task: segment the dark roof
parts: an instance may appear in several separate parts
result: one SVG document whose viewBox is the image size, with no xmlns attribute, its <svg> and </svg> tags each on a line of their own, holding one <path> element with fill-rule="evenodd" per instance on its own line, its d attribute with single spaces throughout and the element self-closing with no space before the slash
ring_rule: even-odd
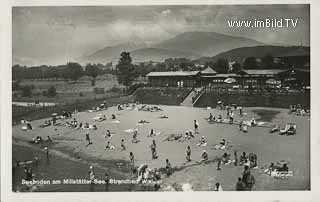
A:
<svg viewBox="0 0 320 202">
<path fill-rule="evenodd" d="M 148 77 L 158 77 L 175 76 L 195 76 L 201 71 L 171 71 L 167 72 L 151 72 L 146 75 Z"/>
<path fill-rule="evenodd" d="M 294 49 L 288 52 L 281 54 L 277 56 L 274 57 L 291 57 L 306 56 L 310 56 L 310 51 L 308 51 L 304 48 L 299 47 L 299 48 Z"/>
<path fill-rule="evenodd" d="M 209 75 L 205 75 L 200 77 L 209 78 L 224 78 L 235 77 L 239 77 L 241 76 L 233 73 L 229 73 L 231 74 L 223 74 Z"/>
<path fill-rule="evenodd" d="M 212 67 L 208 67 L 200 72 L 202 73 L 200 74 L 207 75 L 211 75 L 209 74 L 213 75 L 211 74 L 216 74 L 218 73 L 211 68 Z"/>
<path fill-rule="evenodd" d="M 255 69 L 253 70 L 242 70 L 242 72 L 243 72 L 250 75 L 274 75 L 288 70 L 274 69 Z"/>
</svg>

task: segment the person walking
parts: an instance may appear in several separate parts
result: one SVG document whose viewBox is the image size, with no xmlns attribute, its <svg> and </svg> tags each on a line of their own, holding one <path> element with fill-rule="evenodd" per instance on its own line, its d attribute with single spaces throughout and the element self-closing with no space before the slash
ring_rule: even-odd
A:
<svg viewBox="0 0 320 202">
<path fill-rule="evenodd" d="M 170 161 L 169 163 L 169 159 L 166 159 L 166 165 L 165 169 L 166 167 L 166 172 L 167 176 L 170 176 L 172 173 L 172 167 Z"/>
<path fill-rule="evenodd" d="M 88 141 L 88 145 L 92 144 L 92 141 L 91 143 L 89 132 L 87 132 L 86 135 L 86 140 Z"/>
<path fill-rule="evenodd" d="M 239 177 L 237 182 L 236 185 L 236 191 L 245 191 L 245 186 L 244 182 L 243 182 L 241 177 Z"/>
<path fill-rule="evenodd" d="M 190 162 L 191 160 L 191 149 L 189 145 L 187 147 L 186 154 L 186 158 L 187 162 Z"/>
<path fill-rule="evenodd" d="M 199 124 L 197 120 L 194 120 L 194 128 L 195 134 L 196 134 L 200 133 L 198 131 Z"/>
<path fill-rule="evenodd" d="M 151 145 L 150 145 L 152 157 L 152 159 L 157 159 L 158 158 L 156 150 L 156 144 L 155 140 L 153 140 Z"/>
<path fill-rule="evenodd" d="M 135 166 L 135 158 L 132 152 L 129 153 L 130 163 L 130 168 L 132 172 L 134 172 Z"/>
<path fill-rule="evenodd" d="M 126 149 L 126 148 L 124 144 L 124 139 L 122 139 L 121 142 L 121 151 L 127 150 Z"/>
</svg>

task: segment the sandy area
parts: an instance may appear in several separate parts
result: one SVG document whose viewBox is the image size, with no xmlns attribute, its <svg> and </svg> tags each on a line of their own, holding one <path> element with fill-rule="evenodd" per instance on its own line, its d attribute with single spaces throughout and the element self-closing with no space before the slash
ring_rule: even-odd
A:
<svg viewBox="0 0 320 202">
<path fill-rule="evenodd" d="M 249 127 L 248 133 L 239 132 L 238 125 L 220 124 L 209 124 L 205 119 L 211 111 L 216 117 L 219 113 L 225 117 L 227 112 L 214 109 L 195 108 L 176 106 L 159 106 L 164 110 L 160 112 L 148 112 L 126 109 L 119 112 L 114 106 L 105 111 L 93 112 L 79 112 L 73 116 L 80 122 L 86 122 L 97 125 L 98 130 L 74 129 L 64 126 L 51 126 L 44 128 L 38 128 L 45 120 L 38 120 L 30 122 L 34 128 L 32 131 L 21 131 L 22 124 L 13 127 L 13 138 L 28 141 L 39 135 L 45 139 L 49 135 L 55 143 L 52 149 L 63 151 L 68 150 L 82 157 L 103 160 L 129 160 L 129 152 L 132 151 L 136 159 L 136 164 L 146 163 L 151 167 L 164 167 L 166 157 L 170 160 L 173 166 L 181 166 L 185 161 L 187 144 L 191 146 L 193 162 L 199 160 L 203 149 L 207 150 L 210 160 L 224 152 L 212 148 L 223 138 L 231 142 L 232 148 L 226 152 L 230 152 L 233 159 L 233 150 L 238 150 L 238 157 L 244 151 L 248 153 L 253 152 L 257 154 L 259 167 L 284 159 L 290 161 L 289 170 L 293 171 L 294 175 L 288 179 L 275 179 L 262 173 L 260 169 L 252 170 L 257 182 L 253 190 L 310 190 L 310 156 L 309 152 L 310 132 L 310 116 L 289 115 L 287 109 L 269 109 L 279 111 L 272 122 L 281 124 L 282 128 L 286 122 L 291 122 L 297 124 L 297 134 L 293 136 L 282 136 L 275 134 L 270 134 L 268 128 L 258 127 Z M 216 163 L 210 163 L 205 165 L 190 166 L 175 173 L 168 178 L 163 179 L 164 186 L 175 183 L 190 183 L 197 190 L 210 190 L 215 182 L 220 182 L 224 190 L 234 190 L 236 181 L 244 168 L 240 166 L 234 167 L 233 165 L 223 166 L 221 171 L 216 171 Z M 197 137 L 186 142 L 168 141 L 162 142 L 169 133 L 183 133 L 189 129 L 193 129 L 193 120 L 199 120 L 199 133 Z M 157 146 L 158 159 L 152 160 L 149 146 L 154 138 Z M 124 130 L 138 128 L 138 134 L 139 144 L 131 143 L 132 135 Z M 244 108 L 246 115 L 241 119 L 250 120 L 253 116 L 260 118 L 251 111 L 260 108 Z M 207 147 L 200 147 L 196 145 L 201 136 L 205 136 L 208 142 Z M 162 132 L 158 136 L 151 138 L 146 136 L 152 127 L 157 132 Z M 116 148 L 115 150 L 104 150 L 106 141 L 110 141 Z M 92 145 L 86 147 L 85 134 L 89 130 Z M 102 122 L 97 122 L 92 118 L 105 114 L 108 119 Z M 126 151 L 120 151 L 120 140 L 125 139 Z M 111 138 L 105 138 L 105 133 L 107 129 L 116 134 Z M 115 114 L 120 123 L 112 123 L 111 114 Z M 141 118 L 151 123 L 141 125 L 137 123 Z M 168 119 L 159 119 L 162 114 L 168 115 Z M 235 120 L 239 120 L 238 112 L 235 113 Z M 62 123 L 67 120 L 58 121 Z"/>
</svg>

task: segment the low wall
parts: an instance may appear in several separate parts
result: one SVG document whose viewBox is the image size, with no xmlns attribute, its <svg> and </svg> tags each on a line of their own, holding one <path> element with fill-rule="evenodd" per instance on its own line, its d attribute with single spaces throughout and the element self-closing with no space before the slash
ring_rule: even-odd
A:
<svg viewBox="0 0 320 202">
<path fill-rule="evenodd" d="M 270 94 L 266 95 L 262 94 L 234 94 L 222 93 L 222 94 L 211 92 L 206 92 L 197 101 L 194 106 L 197 107 L 204 107 L 208 106 L 212 107 L 216 107 L 217 101 L 221 100 L 223 103 L 232 104 L 236 104 L 247 107 L 254 107 L 256 106 L 263 107 L 288 108 L 290 104 L 300 104 L 305 107 L 310 108 L 310 93 L 283 94 Z"/>
</svg>

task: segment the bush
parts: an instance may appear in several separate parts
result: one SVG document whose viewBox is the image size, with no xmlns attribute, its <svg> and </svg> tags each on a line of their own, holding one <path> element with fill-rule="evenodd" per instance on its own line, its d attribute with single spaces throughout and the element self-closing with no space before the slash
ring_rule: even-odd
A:
<svg viewBox="0 0 320 202">
<path fill-rule="evenodd" d="M 108 90 L 109 92 L 116 93 L 121 93 L 122 91 L 122 89 L 118 87 L 114 86 Z"/>
<path fill-rule="evenodd" d="M 47 92 L 48 97 L 55 97 L 57 95 L 56 88 L 53 86 L 51 86 L 48 90 L 48 94 Z"/>
<path fill-rule="evenodd" d="M 42 93 L 43 96 L 47 96 L 47 91 L 45 90 L 43 90 Z"/>
<path fill-rule="evenodd" d="M 22 96 L 25 97 L 31 97 L 32 93 L 32 89 L 31 86 L 27 85 L 26 85 L 21 88 L 22 90 Z"/>
<path fill-rule="evenodd" d="M 103 94 L 104 92 L 104 88 L 99 88 L 98 87 L 94 88 L 95 95 L 96 94 Z"/>
</svg>

